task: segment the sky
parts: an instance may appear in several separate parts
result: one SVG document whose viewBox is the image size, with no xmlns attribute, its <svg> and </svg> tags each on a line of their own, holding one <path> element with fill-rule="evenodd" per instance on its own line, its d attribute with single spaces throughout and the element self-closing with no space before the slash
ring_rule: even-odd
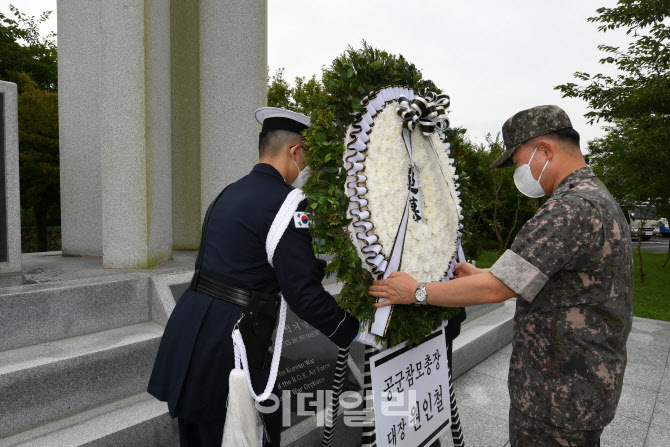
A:
<svg viewBox="0 0 670 447">
<path fill-rule="evenodd" d="M 616 74 L 611 68 L 597 63 L 605 55 L 596 48 L 600 44 L 626 47 L 629 40 L 623 31 L 597 32 L 597 24 L 587 22 L 587 18 L 595 16 L 597 7 L 614 7 L 617 0 L 426 0 L 422 1 L 378 0 L 268 0 L 268 66 L 271 75 L 279 68 L 285 68 L 285 78 L 290 82 L 297 76 L 316 76 L 350 45 L 360 49 L 362 41 L 396 55 L 401 54 L 451 97 L 450 116 L 451 125 L 464 127 L 473 142 L 483 143 L 488 132 L 495 137 L 505 120 L 518 111 L 541 104 L 557 104 L 565 110 L 584 141 L 603 136 L 602 123 L 588 126 L 583 115 L 588 111 L 587 104 L 579 99 L 564 99 L 554 86 L 574 81 L 573 72 Z M 56 0 L 0 0 L 0 11 L 8 15 L 10 2 L 26 14 L 37 16 L 44 10 L 54 10 L 53 16 L 42 28 L 43 33 L 56 31 Z"/>
</svg>

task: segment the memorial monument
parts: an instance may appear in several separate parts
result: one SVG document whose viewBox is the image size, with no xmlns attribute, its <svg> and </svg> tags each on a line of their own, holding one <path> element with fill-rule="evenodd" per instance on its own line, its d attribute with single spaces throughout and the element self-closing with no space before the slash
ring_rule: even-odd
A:
<svg viewBox="0 0 670 447">
<path fill-rule="evenodd" d="M 0 176 L 3 180 L 0 184 L 0 274 L 21 273 L 21 240 L 19 190 L 18 122 L 17 87 L 14 83 L 0 81 Z"/>
<path fill-rule="evenodd" d="M 201 222 L 208 205 L 225 185 L 247 173 L 257 161 L 256 139 L 259 129 L 252 112 L 266 104 L 267 76 L 266 38 L 267 6 L 265 0 L 159 0 L 103 1 L 69 0 L 58 2 L 62 246 L 64 256 L 102 256 L 104 268 L 149 268 L 171 259 L 174 250 L 197 250 Z"/>
</svg>

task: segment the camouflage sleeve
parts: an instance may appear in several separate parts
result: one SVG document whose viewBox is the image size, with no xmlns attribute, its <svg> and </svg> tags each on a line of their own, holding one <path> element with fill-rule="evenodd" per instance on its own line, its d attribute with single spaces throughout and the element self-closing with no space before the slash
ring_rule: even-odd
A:
<svg viewBox="0 0 670 447">
<path fill-rule="evenodd" d="M 516 237 L 512 245 L 491 268 L 491 273 L 523 298 L 531 302 L 550 278 L 567 265 L 579 250 L 593 235 L 592 229 L 587 226 L 585 216 L 589 216 L 592 212 L 587 202 L 579 198 L 569 198 L 565 197 L 550 198 L 523 227 Z"/>
<path fill-rule="evenodd" d="M 490 269 L 491 273 L 508 287 L 520 296 L 530 302 L 532 302 L 534 298 L 544 286 L 548 280 L 547 275 L 543 274 L 539 269 L 514 252 L 508 249 L 496 262 Z"/>
</svg>

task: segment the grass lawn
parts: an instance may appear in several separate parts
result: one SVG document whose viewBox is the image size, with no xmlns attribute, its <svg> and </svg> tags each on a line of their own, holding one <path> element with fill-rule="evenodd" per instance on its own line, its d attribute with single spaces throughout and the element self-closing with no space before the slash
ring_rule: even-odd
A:
<svg viewBox="0 0 670 447">
<path fill-rule="evenodd" d="M 634 292 L 634 316 L 659 320 L 670 321 L 670 262 L 662 269 L 663 263 L 667 257 L 667 253 L 642 252 L 645 279 L 644 283 L 640 283 L 640 279 L 638 263 L 638 254 L 635 249 L 634 254 L 635 271 Z M 477 267 L 484 268 L 489 268 L 498 258 L 496 250 L 484 250 L 477 261 Z"/>
<path fill-rule="evenodd" d="M 642 251 L 643 264 L 643 268 L 645 275 L 645 283 L 640 283 L 638 251 L 634 249 L 635 276 L 634 289 L 634 315 L 641 317 L 666 321 L 670 321 L 670 261 L 664 269 L 662 266 L 667 256 L 667 253 L 655 253 Z"/>
<path fill-rule="evenodd" d="M 480 268 L 490 268 L 495 262 L 498 258 L 498 254 L 497 250 L 488 250 L 484 249 L 479 257 L 476 261 L 476 266 Z"/>
</svg>

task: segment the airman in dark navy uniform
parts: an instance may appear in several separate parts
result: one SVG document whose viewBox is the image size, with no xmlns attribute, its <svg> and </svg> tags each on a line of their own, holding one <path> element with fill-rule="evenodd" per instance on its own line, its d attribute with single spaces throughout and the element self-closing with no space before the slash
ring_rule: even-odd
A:
<svg viewBox="0 0 670 447">
<path fill-rule="evenodd" d="M 302 203 L 278 244 L 273 259 L 274 269 L 268 262 L 265 244 L 269 229 L 278 211 L 288 194 L 294 189 L 291 185 L 306 170 L 302 151 L 306 150 L 300 132 L 310 125 L 306 116 L 280 109 L 263 108 L 256 114 L 263 127 L 259 140 L 260 161 L 249 174 L 228 186 L 214 204 L 205 228 L 206 238 L 201 248 L 202 256 L 200 274 L 217 282 L 243 290 L 274 294 L 280 291 L 293 312 L 327 336 L 339 347 L 347 347 L 359 334 L 359 321 L 337 306 L 336 300 L 321 287 L 326 263 L 313 255 L 311 237 L 299 211 L 305 210 L 306 200 Z M 161 401 L 167 401 L 170 415 L 178 418 L 181 446 L 205 445 L 220 446 L 226 414 L 229 372 L 234 368 L 234 354 L 231 334 L 244 306 L 211 295 L 200 290 L 189 288 L 179 299 L 165 329 L 147 391 Z M 263 416 L 269 445 L 278 446 L 281 426 L 281 409 Z M 255 392 L 260 394 L 267 383 L 270 361 L 269 356 L 262 368 L 249 367 Z"/>
</svg>

